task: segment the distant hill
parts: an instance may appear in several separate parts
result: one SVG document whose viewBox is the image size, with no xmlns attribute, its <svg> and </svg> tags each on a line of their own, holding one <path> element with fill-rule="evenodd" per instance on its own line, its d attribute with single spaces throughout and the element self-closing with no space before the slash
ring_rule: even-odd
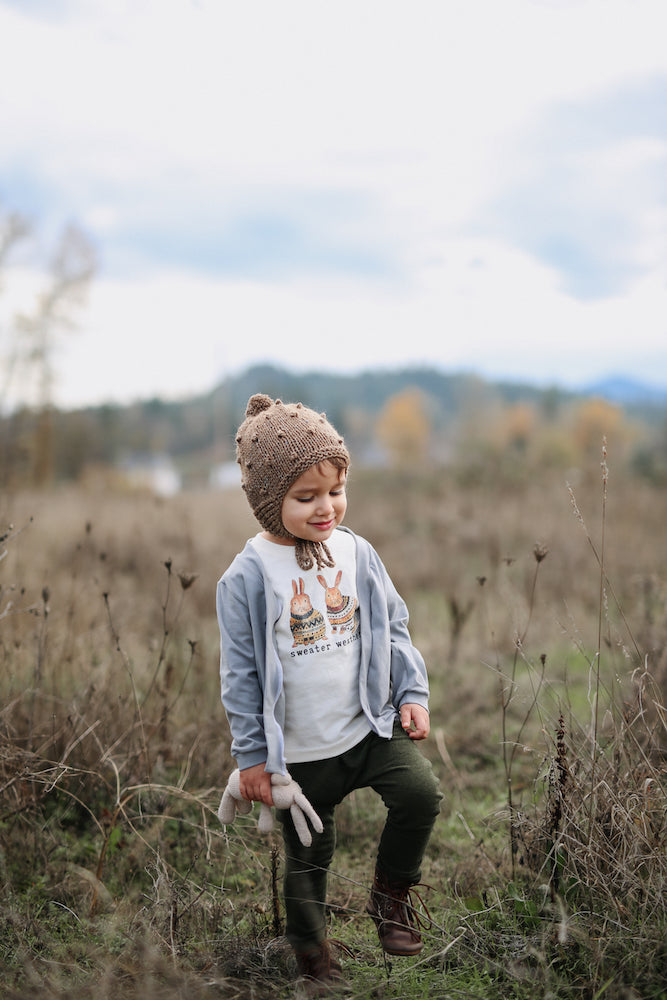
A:
<svg viewBox="0 0 667 1000">
<path fill-rule="evenodd" d="M 662 407 L 667 406 L 667 385 L 662 387 L 651 385 L 641 381 L 622 376 L 612 376 L 587 386 L 583 391 L 585 395 L 592 395 L 601 397 L 611 402 L 624 406 L 651 406 Z"/>
<path fill-rule="evenodd" d="M 410 387 L 416 387 L 437 403 L 437 409 L 443 418 L 453 418 L 460 415 L 462 408 L 476 401 L 483 403 L 499 402 L 504 403 L 528 402 L 551 411 L 567 402 L 598 396 L 627 409 L 629 413 L 653 421 L 667 406 L 667 384 L 662 388 L 621 376 L 611 376 L 578 390 L 564 388 L 556 384 L 547 387 L 519 381 L 492 381 L 469 372 L 447 373 L 431 367 L 418 367 L 390 370 L 376 369 L 347 374 L 318 371 L 299 373 L 267 364 L 254 366 L 239 374 L 223 381 L 211 394 L 214 398 L 224 399 L 241 420 L 248 397 L 257 391 L 288 400 L 300 400 L 313 408 L 326 411 L 334 423 L 340 422 L 341 415 L 352 409 L 361 409 L 373 414 L 378 413 L 388 398 Z"/>
<path fill-rule="evenodd" d="M 527 400 L 535 402 L 573 399 L 577 394 L 556 387 L 542 388 L 519 382 L 491 382 L 471 373 L 446 373 L 431 367 L 416 367 L 388 370 L 376 369 L 347 374 L 317 371 L 297 373 L 269 364 L 254 366 L 239 375 L 225 379 L 211 394 L 226 401 L 241 419 L 250 394 L 261 392 L 289 401 L 299 400 L 318 410 L 324 410 L 335 424 L 346 411 L 357 409 L 376 415 L 389 398 L 409 387 L 417 388 L 437 402 L 440 413 L 446 417 L 455 417 L 470 400 L 512 402 Z"/>
</svg>

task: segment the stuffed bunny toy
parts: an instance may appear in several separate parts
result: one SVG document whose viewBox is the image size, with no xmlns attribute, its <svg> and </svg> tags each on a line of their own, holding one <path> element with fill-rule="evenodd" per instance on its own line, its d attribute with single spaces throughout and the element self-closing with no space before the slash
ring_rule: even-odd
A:
<svg viewBox="0 0 667 1000">
<path fill-rule="evenodd" d="M 275 806 L 281 809 L 290 809 L 295 828 L 300 840 L 304 846 L 311 846 L 312 836 L 305 819 L 307 815 L 314 830 L 320 834 L 323 830 L 323 825 L 319 817 L 297 783 L 290 776 L 273 773 L 271 777 L 272 785 L 272 794 Z M 232 823 L 237 813 L 244 815 L 251 811 L 253 803 L 241 797 L 239 782 L 240 771 L 236 769 L 230 776 L 222 797 L 218 812 L 218 817 L 223 825 Z M 261 803 L 258 825 L 260 832 L 267 834 L 273 827 L 273 817 L 270 807 Z"/>
</svg>

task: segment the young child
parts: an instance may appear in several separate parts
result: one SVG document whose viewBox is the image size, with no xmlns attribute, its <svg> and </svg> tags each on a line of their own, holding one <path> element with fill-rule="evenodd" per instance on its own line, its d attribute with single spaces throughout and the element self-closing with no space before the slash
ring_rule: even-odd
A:
<svg viewBox="0 0 667 1000">
<path fill-rule="evenodd" d="M 325 914 L 327 874 L 335 848 L 335 808 L 354 788 L 370 787 L 380 794 L 387 809 L 367 912 L 375 920 L 382 948 L 391 955 L 417 955 L 423 946 L 408 892 L 419 881 L 422 860 L 442 798 L 431 766 L 415 744 L 429 735 L 428 682 L 424 661 L 409 637 L 407 611 L 376 552 L 367 541 L 341 526 L 346 510 L 346 481 L 350 457 L 342 438 L 321 413 L 260 394 L 251 397 L 236 439 L 243 489 L 262 530 L 250 539 L 218 583 L 217 610 L 220 629 L 222 699 L 232 734 L 232 753 L 238 766 L 241 797 L 273 806 L 271 775 L 290 773 L 323 822 L 324 830 L 305 848 L 297 835 L 289 810 L 279 810 L 285 848 L 284 893 L 287 937 L 296 954 L 299 970 L 315 990 L 341 982 L 341 966 L 333 957 L 326 937 Z"/>
</svg>

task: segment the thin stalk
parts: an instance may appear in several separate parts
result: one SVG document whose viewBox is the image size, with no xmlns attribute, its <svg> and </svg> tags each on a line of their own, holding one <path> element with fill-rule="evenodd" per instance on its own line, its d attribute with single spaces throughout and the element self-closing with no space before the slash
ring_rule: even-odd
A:
<svg viewBox="0 0 667 1000">
<path fill-rule="evenodd" d="M 139 700 L 131 665 L 128 657 L 120 642 L 120 637 L 115 627 L 111 613 L 109 599 L 109 595 L 106 591 L 103 596 L 108 618 L 110 628 L 115 647 L 120 656 L 127 671 L 131 684 L 135 709 L 135 719 L 138 721 L 146 769 L 146 775 L 150 780 L 151 772 L 151 767 L 141 705 Z"/>
<path fill-rule="evenodd" d="M 595 789 L 598 737 L 599 709 L 600 673 L 602 642 L 602 631 L 605 579 L 605 535 L 608 474 L 607 457 L 607 439 L 603 436 L 601 465 L 602 473 L 602 510 L 601 539 L 599 563 L 600 571 L 598 615 L 598 629 L 596 659 L 596 674 L 594 700 L 594 721 L 592 750 L 591 783 L 588 839 L 589 845 L 591 840 L 595 813 Z"/>
</svg>

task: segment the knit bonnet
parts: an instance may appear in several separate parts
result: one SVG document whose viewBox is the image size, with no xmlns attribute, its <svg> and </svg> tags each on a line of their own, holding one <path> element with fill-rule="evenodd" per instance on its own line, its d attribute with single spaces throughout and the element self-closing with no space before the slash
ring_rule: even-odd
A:
<svg viewBox="0 0 667 1000">
<path fill-rule="evenodd" d="M 254 515 L 265 530 L 278 537 L 293 539 L 293 535 L 284 527 L 281 517 L 282 503 L 289 488 L 304 472 L 322 461 L 332 460 L 347 467 L 350 457 L 342 437 L 325 417 L 300 403 L 283 403 L 264 394 L 255 394 L 248 401 L 244 420 L 236 433 L 237 461 L 241 468 L 242 486 Z M 296 539 L 296 556 L 299 566 L 306 571 L 316 563 L 318 567 L 334 565 L 326 543 Z"/>
</svg>

